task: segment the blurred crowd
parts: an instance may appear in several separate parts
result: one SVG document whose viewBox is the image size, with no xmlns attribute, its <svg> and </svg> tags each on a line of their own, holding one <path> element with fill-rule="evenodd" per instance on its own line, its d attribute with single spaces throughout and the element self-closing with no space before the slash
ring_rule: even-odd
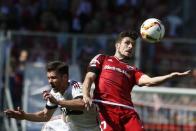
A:
<svg viewBox="0 0 196 131">
<path fill-rule="evenodd" d="M 39 0 L 1 0 L 0 5 L 0 29 L 7 30 L 21 30 L 40 31 L 59 32 L 82 33 L 107 33 L 109 34 L 119 32 L 125 29 L 138 29 L 142 21 L 143 21 L 147 18 L 152 17 L 158 18 L 162 20 L 170 26 L 168 34 L 174 36 L 178 33 L 183 33 L 178 31 L 179 28 L 183 28 L 183 22 L 189 21 L 189 19 L 184 20 L 183 15 L 184 11 L 182 7 L 184 1 L 180 1 L 174 0 L 175 1 L 163 0 L 105 0 L 100 2 L 100 0 Z"/>
<path fill-rule="evenodd" d="M 150 17 L 154 17 L 163 21 L 166 29 L 166 33 L 165 37 L 169 38 L 186 37 L 192 37 L 196 31 L 196 29 L 192 28 L 192 34 L 186 32 L 185 23 L 192 25 L 191 21 L 190 16 L 184 17 L 183 15 L 185 11 L 182 5 L 185 4 L 181 1 L 176 0 L 172 1 L 168 0 L 90 0 L 0 0 L 0 30 L 30 31 L 45 32 L 50 32 L 61 33 L 61 34 L 52 36 L 47 34 L 42 36 L 30 35 L 24 35 L 17 33 L 12 36 L 11 65 L 10 85 L 15 106 L 21 105 L 20 101 L 23 84 L 23 75 L 24 67 L 26 62 L 46 62 L 55 59 L 61 59 L 69 64 L 73 62 L 70 58 L 72 57 L 72 45 L 75 43 L 73 37 L 70 37 L 66 34 L 102 34 L 113 35 L 127 29 L 138 30 L 144 20 Z M 183 63 L 188 66 L 195 67 L 195 63 L 192 62 L 192 57 L 195 57 L 195 48 L 184 46 L 176 48 L 179 44 L 176 45 L 170 42 L 165 42 L 156 46 L 152 45 L 143 44 L 142 49 L 142 70 L 153 75 L 165 74 L 171 71 L 180 70 L 186 70 L 178 63 Z M 108 37 L 90 38 L 78 38 L 77 41 L 78 46 L 76 55 L 77 63 L 80 68 L 82 78 L 86 71 L 86 67 L 91 58 L 98 53 L 105 53 L 110 54 L 114 53 L 113 36 Z M 196 75 L 194 75 L 195 78 L 190 81 L 188 86 L 183 84 L 176 80 L 168 83 L 168 86 L 195 87 L 196 83 Z M 163 67 L 172 67 L 167 69 Z"/>
</svg>

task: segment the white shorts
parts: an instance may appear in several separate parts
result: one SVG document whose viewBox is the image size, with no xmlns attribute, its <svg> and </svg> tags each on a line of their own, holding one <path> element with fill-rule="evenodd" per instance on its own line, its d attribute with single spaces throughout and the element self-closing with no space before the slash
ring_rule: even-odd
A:
<svg viewBox="0 0 196 131">
<path fill-rule="evenodd" d="M 100 131 L 100 127 L 99 126 L 91 127 L 85 127 L 77 126 L 70 122 L 64 122 L 64 121 L 61 116 L 60 114 L 59 116 L 57 116 L 53 118 L 49 121 L 43 126 L 41 131 Z"/>
<path fill-rule="evenodd" d="M 69 124 L 65 123 L 61 118 L 61 116 L 57 116 L 51 119 L 51 120 L 44 124 L 44 126 L 43 126 L 41 131 L 72 131 L 70 128 Z"/>
<path fill-rule="evenodd" d="M 91 127 L 85 127 L 77 126 L 71 123 L 70 122 L 70 127 L 71 131 L 101 131 L 101 128 L 99 126 Z"/>
</svg>

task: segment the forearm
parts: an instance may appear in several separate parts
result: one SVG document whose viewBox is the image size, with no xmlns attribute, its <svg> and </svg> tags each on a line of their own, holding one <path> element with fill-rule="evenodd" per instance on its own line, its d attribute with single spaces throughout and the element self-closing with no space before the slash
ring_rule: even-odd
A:
<svg viewBox="0 0 196 131">
<path fill-rule="evenodd" d="M 192 70 L 187 70 L 189 71 L 181 72 L 173 72 L 167 75 L 154 77 L 150 77 L 147 75 L 142 75 L 138 82 L 138 85 L 141 86 L 153 86 L 158 85 L 166 81 L 175 77 L 184 76 L 190 75 L 191 71 Z"/>
<path fill-rule="evenodd" d="M 49 120 L 51 118 L 47 117 L 47 115 L 42 111 L 34 113 L 25 113 L 24 115 L 24 119 L 29 121 L 38 122 L 45 122 Z"/>
<path fill-rule="evenodd" d="M 159 85 L 164 82 L 174 77 L 175 76 L 171 73 L 172 74 L 164 75 L 164 76 L 150 77 L 146 75 L 143 75 L 140 79 L 138 85 L 141 86 L 154 86 Z"/>
<path fill-rule="evenodd" d="M 166 81 L 174 77 L 175 76 L 171 74 L 167 74 L 169 75 L 159 76 L 150 78 L 149 86 L 153 86 L 161 84 Z"/>
<path fill-rule="evenodd" d="M 82 99 L 75 99 L 71 100 L 60 100 L 58 101 L 58 105 L 63 106 L 61 107 L 65 107 L 72 110 L 83 110 L 85 107 L 85 105 Z"/>
<path fill-rule="evenodd" d="M 86 97 L 84 96 L 90 97 L 90 92 L 92 84 L 93 83 L 95 78 L 95 74 L 91 72 L 88 72 L 83 83 L 83 96 Z"/>
<path fill-rule="evenodd" d="M 82 87 L 83 95 L 83 96 L 87 96 L 90 97 L 90 93 L 91 87 L 90 85 L 92 85 L 92 82 L 89 80 L 85 80 L 83 84 L 83 89 Z"/>
</svg>

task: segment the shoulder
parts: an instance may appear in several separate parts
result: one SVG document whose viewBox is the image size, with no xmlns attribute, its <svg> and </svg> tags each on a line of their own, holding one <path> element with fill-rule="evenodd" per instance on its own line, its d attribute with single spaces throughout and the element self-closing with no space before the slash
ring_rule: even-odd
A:
<svg viewBox="0 0 196 131">
<path fill-rule="evenodd" d="M 74 80 L 69 80 L 68 83 L 70 88 L 82 88 L 82 83 Z"/>
<path fill-rule="evenodd" d="M 134 65 L 129 67 L 131 67 L 131 68 L 137 72 L 143 72 L 141 70 Z"/>
<path fill-rule="evenodd" d="M 102 54 L 98 54 L 92 59 L 101 59 L 106 57 L 106 55 Z"/>
<path fill-rule="evenodd" d="M 69 80 L 69 87 L 67 91 L 66 92 L 66 96 L 67 94 L 70 98 L 71 96 L 71 99 L 76 98 L 82 96 L 82 83 L 74 80 Z"/>
<path fill-rule="evenodd" d="M 99 54 L 97 55 L 90 61 L 90 65 L 99 64 L 103 61 L 104 61 L 104 60 L 107 56 L 103 54 Z"/>
</svg>

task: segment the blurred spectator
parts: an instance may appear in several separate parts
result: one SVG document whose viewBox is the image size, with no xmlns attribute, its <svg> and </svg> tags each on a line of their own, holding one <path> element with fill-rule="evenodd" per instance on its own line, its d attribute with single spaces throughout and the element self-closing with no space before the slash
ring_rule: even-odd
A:
<svg viewBox="0 0 196 131">
<path fill-rule="evenodd" d="M 58 32 L 91 33 L 116 33 L 128 28 L 131 29 L 137 29 L 140 25 L 143 20 L 150 17 L 155 17 L 165 21 L 167 21 L 169 35 L 172 36 L 178 35 L 179 32 L 181 35 L 185 35 L 177 30 L 182 27 L 183 21 L 182 11 L 184 10 L 178 3 L 176 7 L 172 7 L 179 1 L 159 0 L 106 0 L 101 2 L 97 0 L 60 0 L 56 1 L 52 0 L 2 0 L 0 3 L 0 29 L 23 30 L 30 30 Z M 190 25 L 195 25 L 190 22 Z M 185 18 L 191 18 L 190 16 Z M 190 34 L 186 34 L 189 36 L 190 38 Z M 190 20 L 185 19 L 189 22 Z"/>
<path fill-rule="evenodd" d="M 182 19 L 178 16 L 174 14 L 171 14 L 166 17 L 166 21 L 167 21 L 169 26 L 169 30 L 168 34 L 171 38 L 172 37 L 180 36 L 180 32 L 179 34 L 178 30 L 180 27 L 180 25 L 181 27 L 183 23 Z"/>
<path fill-rule="evenodd" d="M 46 11 L 41 14 L 40 25 L 39 24 L 37 30 L 40 31 L 56 32 L 60 29 L 58 28 L 62 28 L 57 26 L 59 25 L 59 24 L 57 19 L 55 15 L 51 12 L 47 11 Z"/>
<path fill-rule="evenodd" d="M 190 87 L 193 88 L 195 88 L 196 86 L 196 69 L 193 69 L 193 74 L 192 72 L 193 78 L 189 78 L 191 79 L 190 83 Z"/>
<path fill-rule="evenodd" d="M 83 40 L 83 44 L 80 51 L 78 55 L 78 62 L 80 66 L 81 72 L 82 80 L 82 82 L 87 71 L 88 62 L 92 59 L 92 58 L 99 50 L 100 49 L 99 44 L 95 43 L 97 42 L 93 40 L 95 39 L 88 38 L 87 40 L 86 38 L 84 42 Z"/>
<path fill-rule="evenodd" d="M 14 109 L 15 108 L 19 106 L 21 107 L 22 106 L 21 102 L 22 104 L 22 98 L 23 86 L 24 80 L 23 82 L 24 74 L 24 70 L 25 66 L 28 56 L 28 52 L 25 50 L 21 50 L 19 57 L 19 59 L 14 59 L 12 58 L 11 60 L 12 68 L 10 68 L 10 83 L 11 93 L 14 105 Z"/>
<path fill-rule="evenodd" d="M 11 29 L 18 29 L 17 25 L 19 24 L 17 12 L 17 10 L 12 0 L 2 0 L 0 4 L 0 29 L 4 30 Z"/>
<path fill-rule="evenodd" d="M 75 32 L 81 32 L 82 28 L 81 22 L 78 16 L 75 16 L 72 21 L 72 30 Z"/>
</svg>

